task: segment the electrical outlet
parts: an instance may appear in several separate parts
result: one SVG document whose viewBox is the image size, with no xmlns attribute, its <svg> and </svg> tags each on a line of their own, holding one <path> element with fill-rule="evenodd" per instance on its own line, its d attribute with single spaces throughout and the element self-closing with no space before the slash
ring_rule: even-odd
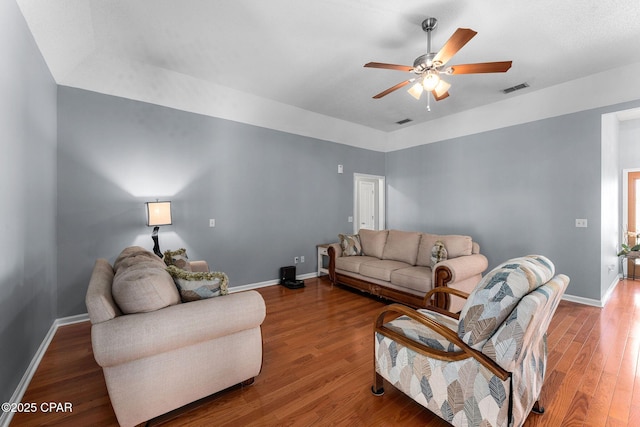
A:
<svg viewBox="0 0 640 427">
<path fill-rule="evenodd" d="M 305 262 L 305 257 L 303 256 L 300 257 L 300 262 L 303 263 Z"/>
<path fill-rule="evenodd" d="M 209 222 L 209 227 L 213 227 L 211 228 L 215 227 L 215 219 L 210 219 Z"/>
<path fill-rule="evenodd" d="M 587 226 L 587 219 L 576 219 L 575 222 L 575 227 L 586 228 Z"/>
<path fill-rule="evenodd" d="M 299 257 L 295 256 L 297 257 L 294 257 L 294 264 L 298 264 L 299 260 Z"/>
</svg>

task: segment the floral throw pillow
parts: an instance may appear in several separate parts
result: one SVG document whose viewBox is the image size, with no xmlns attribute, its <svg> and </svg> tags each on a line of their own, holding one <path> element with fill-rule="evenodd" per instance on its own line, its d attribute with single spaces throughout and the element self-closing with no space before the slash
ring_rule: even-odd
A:
<svg viewBox="0 0 640 427">
<path fill-rule="evenodd" d="M 163 259 L 166 265 L 169 266 L 173 265 L 180 269 L 191 272 L 192 271 L 190 266 L 186 252 L 186 249 L 182 248 L 175 251 L 168 250 L 164 252 L 164 256 Z"/>
<path fill-rule="evenodd" d="M 340 243 L 342 250 L 342 256 L 358 256 L 362 255 L 362 246 L 359 237 L 359 235 L 355 234 L 356 235 L 339 234 Z"/>
<path fill-rule="evenodd" d="M 226 274 L 221 272 L 189 272 L 181 269 L 173 265 L 166 267 L 167 272 L 171 275 L 179 291 L 182 302 L 187 302 L 210 298 L 228 294 L 228 278 Z"/>
<path fill-rule="evenodd" d="M 447 251 L 443 242 L 438 240 L 435 243 L 432 249 L 430 264 L 431 268 L 433 269 L 437 263 L 443 261 L 447 259 Z"/>
</svg>

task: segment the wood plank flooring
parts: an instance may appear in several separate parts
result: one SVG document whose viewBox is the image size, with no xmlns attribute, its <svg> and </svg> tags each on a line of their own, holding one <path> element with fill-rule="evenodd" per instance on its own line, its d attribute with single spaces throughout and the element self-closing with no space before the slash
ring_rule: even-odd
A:
<svg viewBox="0 0 640 427">
<path fill-rule="evenodd" d="M 264 363 L 262 371 L 252 386 L 233 388 L 151 421 L 150 425 L 175 426 L 308 426 L 314 425 L 359 426 L 449 426 L 387 383 L 384 397 L 375 397 L 369 391 L 372 379 L 373 339 L 372 326 L 375 315 L 385 302 L 331 284 L 325 279 L 310 279 L 304 289 L 292 290 L 276 286 L 259 289 L 267 304 L 267 317 L 263 325 Z M 549 354 L 548 373 L 542 393 L 542 402 L 546 410 L 544 415 L 530 415 L 524 426 L 640 426 L 640 281 L 623 280 L 618 286 L 604 309 L 562 301 L 552 321 L 548 333 Z M 14 415 L 11 426 L 106 426 L 117 425 L 101 371 L 93 359 L 90 337 L 90 323 L 82 323 L 60 327 L 23 398 L 23 402 L 71 402 L 74 412 L 22 413 Z"/>
</svg>

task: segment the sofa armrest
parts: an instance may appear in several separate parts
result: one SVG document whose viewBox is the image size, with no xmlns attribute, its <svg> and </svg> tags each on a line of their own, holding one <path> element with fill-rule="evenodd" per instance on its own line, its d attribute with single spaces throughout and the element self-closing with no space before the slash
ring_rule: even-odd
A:
<svg viewBox="0 0 640 427">
<path fill-rule="evenodd" d="M 151 312 L 125 315 L 92 326 L 92 345 L 96 362 L 102 367 L 113 366 L 209 340 L 261 326 L 267 313 L 263 297 L 257 291 L 245 291 L 208 299 L 175 305 Z"/>
<path fill-rule="evenodd" d="M 471 254 L 473 255 L 463 256 L 442 261 L 437 264 L 433 270 L 432 276 L 433 282 L 437 286 L 441 286 L 447 283 L 452 283 L 463 280 L 478 274 L 482 274 L 488 267 L 488 260 L 483 254 Z M 447 278 L 446 282 L 438 285 L 438 275 L 441 279 Z"/>
<path fill-rule="evenodd" d="M 209 268 L 207 262 L 203 260 L 199 260 L 197 261 L 193 261 L 189 262 L 190 267 L 193 272 L 209 272 Z"/>
<path fill-rule="evenodd" d="M 338 243 L 333 243 L 328 246 L 327 250 L 327 254 L 329 258 L 328 270 L 329 274 L 330 281 L 335 284 L 335 262 L 336 258 L 342 256 L 342 246 Z"/>
<path fill-rule="evenodd" d="M 432 272 L 432 282 L 434 288 L 444 286 L 462 281 L 475 275 L 482 274 L 488 267 L 488 260 L 483 254 L 473 254 L 466 256 L 462 256 L 450 259 L 437 263 Z M 450 299 L 445 293 L 440 295 L 436 295 L 434 305 L 443 308 L 448 308 Z"/>
</svg>

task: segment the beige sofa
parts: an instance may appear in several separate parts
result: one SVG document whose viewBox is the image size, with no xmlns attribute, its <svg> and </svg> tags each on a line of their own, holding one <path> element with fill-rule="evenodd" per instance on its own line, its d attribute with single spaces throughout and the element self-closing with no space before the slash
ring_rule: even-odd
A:
<svg viewBox="0 0 640 427">
<path fill-rule="evenodd" d="M 262 368 L 262 345 L 261 326 L 266 314 L 264 299 L 255 291 L 242 292 L 181 304 L 178 291 L 160 258 L 142 248 L 133 247 L 124 250 L 112 267 L 106 259 L 97 259 L 86 294 L 86 304 L 92 325 L 91 336 L 95 360 L 102 367 L 113 409 L 121 426 L 133 426 L 239 383 L 250 384 Z M 202 261 L 189 263 L 192 270 L 208 271 L 207 263 Z"/>
<path fill-rule="evenodd" d="M 417 308 L 425 307 L 430 304 L 455 312 L 459 311 L 464 305 L 464 299 L 446 294 L 440 294 L 435 301 L 424 301 L 425 294 L 434 287 L 445 286 L 469 292 L 477 285 L 488 266 L 487 258 L 479 252 L 479 245 L 468 236 L 454 235 L 435 235 L 426 233 L 391 230 L 374 231 L 361 229 L 355 236 L 361 245 L 360 251 L 337 243 L 330 245 L 327 251 L 329 256 L 329 276 L 332 283 L 345 285 L 391 300 Z M 437 242 L 442 242 L 446 251 L 446 259 L 440 261 L 431 266 L 431 257 Z M 356 255 L 344 256 L 343 248 Z"/>
</svg>

